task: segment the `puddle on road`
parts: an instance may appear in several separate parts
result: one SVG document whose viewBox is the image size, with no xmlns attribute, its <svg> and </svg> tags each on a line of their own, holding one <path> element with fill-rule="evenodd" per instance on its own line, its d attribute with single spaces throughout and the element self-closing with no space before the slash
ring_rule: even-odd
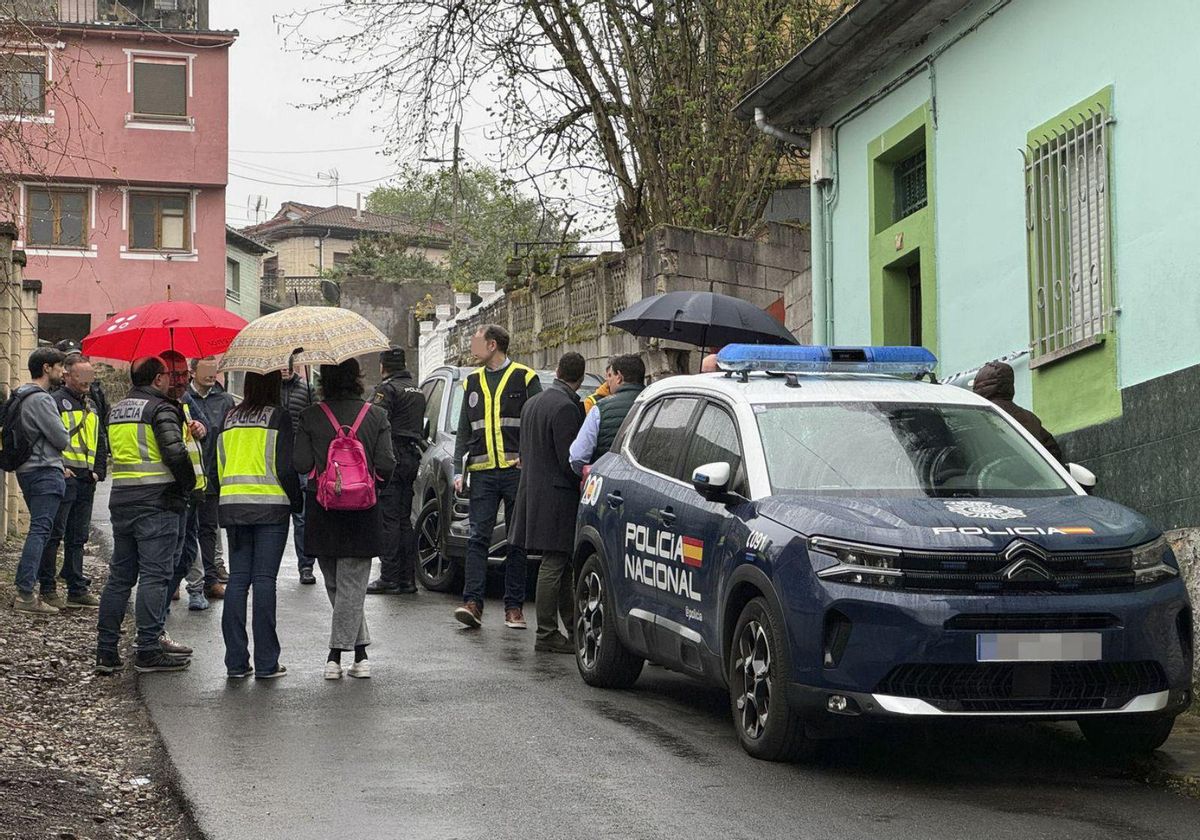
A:
<svg viewBox="0 0 1200 840">
<path fill-rule="evenodd" d="M 640 737 L 647 739 L 665 749 L 676 757 L 704 766 L 714 766 L 718 763 L 715 758 L 697 749 L 670 731 L 626 709 L 618 707 L 605 701 L 591 701 L 590 705 L 603 717 L 630 729 Z"/>
</svg>

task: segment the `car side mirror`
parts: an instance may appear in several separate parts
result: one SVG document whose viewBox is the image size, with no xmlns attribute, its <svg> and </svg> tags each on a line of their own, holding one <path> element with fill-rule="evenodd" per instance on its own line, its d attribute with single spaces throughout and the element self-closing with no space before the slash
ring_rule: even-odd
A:
<svg viewBox="0 0 1200 840">
<path fill-rule="evenodd" d="M 726 462 L 714 462 L 697 467 L 692 474 L 692 484 L 696 491 L 708 501 L 721 502 L 727 495 L 732 476 L 731 465 Z"/>
<path fill-rule="evenodd" d="M 1097 478 L 1095 474 L 1086 468 L 1074 463 L 1069 463 L 1067 466 L 1068 471 L 1072 478 L 1082 487 L 1089 492 L 1094 489 L 1097 483 Z"/>
</svg>

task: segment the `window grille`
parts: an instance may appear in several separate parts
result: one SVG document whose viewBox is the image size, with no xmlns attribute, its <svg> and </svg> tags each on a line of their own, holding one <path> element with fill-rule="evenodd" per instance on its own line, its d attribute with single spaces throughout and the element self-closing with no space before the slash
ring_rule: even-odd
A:
<svg viewBox="0 0 1200 840">
<path fill-rule="evenodd" d="M 1093 344 L 1112 327 L 1111 258 L 1109 215 L 1108 127 L 1112 121 L 1104 106 L 1097 104 L 1024 150 L 1025 163 L 1026 217 L 1031 299 L 1031 346 L 1033 360 L 1047 362 Z"/>
<path fill-rule="evenodd" d="M 896 222 L 925 207 L 928 203 L 926 173 L 926 153 L 924 148 L 896 164 L 894 171 L 896 194 Z"/>
</svg>

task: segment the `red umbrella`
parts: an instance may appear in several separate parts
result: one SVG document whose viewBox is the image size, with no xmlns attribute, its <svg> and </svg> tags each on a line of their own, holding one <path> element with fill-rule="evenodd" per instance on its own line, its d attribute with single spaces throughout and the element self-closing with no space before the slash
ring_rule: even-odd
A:
<svg viewBox="0 0 1200 840">
<path fill-rule="evenodd" d="M 117 360 L 130 361 L 173 349 L 190 358 L 198 358 L 223 353 L 233 339 L 247 324 L 243 318 L 226 310 L 193 302 L 167 300 L 129 309 L 117 314 L 99 326 L 83 339 L 82 350 L 86 355 Z"/>
</svg>

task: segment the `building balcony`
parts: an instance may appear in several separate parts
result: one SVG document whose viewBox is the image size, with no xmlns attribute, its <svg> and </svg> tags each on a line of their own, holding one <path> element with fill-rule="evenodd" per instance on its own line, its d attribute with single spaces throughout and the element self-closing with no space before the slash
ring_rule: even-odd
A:
<svg viewBox="0 0 1200 840">
<path fill-rule="evenodd" d="M 340 285 L 336 282 L 319 276 L 299 276 L 265 275 L 261 282 L 261 298 L 277 308 L 286 308 L 297 305 L 314 306 L 337 305 L 341 297 Z"/>
<path fill-rule="evenodd" d="M 50 21 L 63 23 L 137 26 L 174 31 L 196 30 L 203 31 L 209 28 L 209 0 L 16 0 L 16 13 L 19 18 L 29 21 Z"/>
</svg>

